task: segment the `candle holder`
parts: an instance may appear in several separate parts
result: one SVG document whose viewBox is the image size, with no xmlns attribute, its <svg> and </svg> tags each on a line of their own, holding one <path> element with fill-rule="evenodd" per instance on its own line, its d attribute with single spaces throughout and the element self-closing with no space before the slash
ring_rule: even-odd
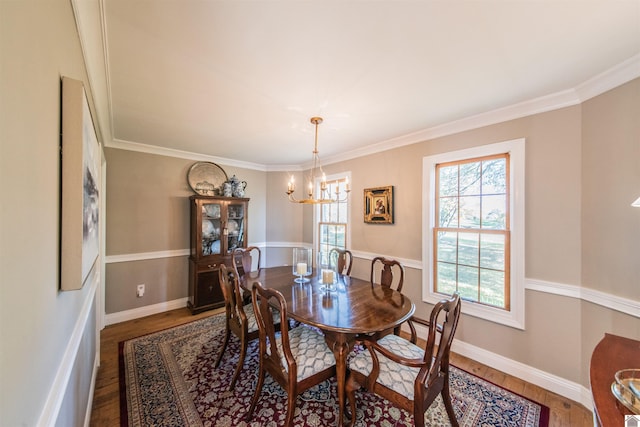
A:
<svg viewBox="0 0 640 427">
<path fill-rule="evenodd" d="M 329 253 L 323 252 L 318 254 L 318 262 L 319 278 L 322 285 L 320 289 L 329 292 L 336 290 L 335 282 L 336 284 L 337 273 L 331 264 L 330 259 Z"/>
<path fill-rule="evenodd" d="M 312 275 L 312 266 L 313 262 L 312 255 L 312 248 L 293 248 L 293 258 L 292 271 L 293 275 L 298 276 L 295 280 L 296 283 L 305 283 L 310 280 L 304 277 Z"/>
</svg>

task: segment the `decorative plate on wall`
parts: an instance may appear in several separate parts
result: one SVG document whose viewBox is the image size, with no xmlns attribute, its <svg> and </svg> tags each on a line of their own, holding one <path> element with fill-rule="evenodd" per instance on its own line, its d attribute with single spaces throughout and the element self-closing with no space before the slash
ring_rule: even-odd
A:
<svg viewBox="0 0 640 427">
<path fill-rule="evenodd" d="M 217 164 L 210 162 L 196 162 L 190 168 L 187 176 L 189 185 L 194 192 L 200 195 L 212 196 L 220 194 L 220 186 L 229 179 L 228 178 L 224 170 Z"/>
</svg>

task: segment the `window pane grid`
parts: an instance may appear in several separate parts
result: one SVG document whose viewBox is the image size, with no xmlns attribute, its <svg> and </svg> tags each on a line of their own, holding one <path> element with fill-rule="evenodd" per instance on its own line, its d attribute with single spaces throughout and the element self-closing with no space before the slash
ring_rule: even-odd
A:
<svg viewBox="0 0 640 427">
<path fill-rule="evenodd" d="M 509 310 L 509 225 L 508 193 L 509 189 L 508 176 L 508 154 L 504 154 L 436 165 L 436 217 L 438 222 L 434 228 L 434 292 L 449 294 L 455 291 L 460 292 L 462 298 L 478 303 Z"/>
<path fill-rule="evenodd" d="M 341 190 L 338 196 L 339 200 L 346 199 L 342 202 L 329 203 L 320 205 L 319 213 L 318 232 L 318 252 L 328 252 L 333 248 L 346 249 L 347 222 L 348 206 L 346 198 L 346 193 L 344 192 L 346 179 L 327 180 L 327 190 L 332 197 L 335 197 L 335 191 L 337 187 Z"/>
</svg>

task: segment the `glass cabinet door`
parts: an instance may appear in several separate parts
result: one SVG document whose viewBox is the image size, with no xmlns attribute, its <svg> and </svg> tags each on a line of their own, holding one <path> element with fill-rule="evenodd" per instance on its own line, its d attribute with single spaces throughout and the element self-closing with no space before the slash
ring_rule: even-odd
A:
<svg viewBox="0 0 640 427">
<path fill-rule="evenodd" d="M 233 252 L 236 248 L 244 246 L 244 239 L 245 231 L 244 233 L 245 215 L 244 204 L 240 203 L 230 203 L 227 208 L 227 233 L 226 237 L 227 241 L 227 253 Z"/>
<path fill-rule="evenodd" d="M 202 203 L 201 245 L 203 256 L 216 255 L 221 254 L 221 240 L 222 236 L 221 219 L 222 206 L 219 202 Z"/>
</svg>

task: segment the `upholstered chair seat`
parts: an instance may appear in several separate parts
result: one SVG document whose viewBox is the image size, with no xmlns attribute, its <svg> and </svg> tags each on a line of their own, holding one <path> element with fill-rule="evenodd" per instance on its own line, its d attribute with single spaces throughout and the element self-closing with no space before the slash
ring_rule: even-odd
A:
<svg viewBox="0 0 640 427">
<path fill-rule="evenodd" d="M 379 354 L 380 373 L 376 381 L 386 387 L 413 400 L 414 392 L 414 384 L 420 369 L 416 367 L 405 366 L 390 359 Z M 391 334 L 384 337 L 376 343 L 381 346 L 398 355 L 409 359 L 422 359 L 424 356 L 424 350 L 418 346 L 396 335 Z M 368 351 L 365 351 L 352 358 L 349 364 L 349 368 L 360 372 L 368 377 L 373 367 L 372 357 Z"/>
<path fill-rule="evenodd" d="M 455 293 L 450 299 L 442 300 L 435 305 L 428 321 L 414 317 L 409 322 L 411 333 L 410 341 L 392 333 L 378 339 L 372 337 L 364 339 L 365 350 L 351 359 L 348 365 L 350 372 L 346 387 L 352 418 L 352 426 L 356 418 L 356 410 L 355 391 L 361 387 L 365 387 L 367 391 L 380 395 L 401 408 L 413 413 L 415 427 L 425 427 L 424 413 L 440 394 L 450 421 L 454 427 L 458 426 L 449 391 L 449 361 L 450 349 L 460 316 L 461 307 L 459 294 Z M 424 349 L 417 345 L 417 332 L 414 323 L 418 323 L 429 328 Z"/>
<path fill-rule="evenodd" d="M 320 372 L 335 366 L 335 357 L 328 347 L 322 334 L 315 328 L 301 324 L 288 332 L 291 352 L 297 366 L 297 376 L 296 381 L 299 382 Z M 276 344 L 284 370 L 288 373 L 288 366 L 282 344 L 281 334 L 276 336 Z M 269 347 L 266 352 L 270 354 Z"/>
</svg>

